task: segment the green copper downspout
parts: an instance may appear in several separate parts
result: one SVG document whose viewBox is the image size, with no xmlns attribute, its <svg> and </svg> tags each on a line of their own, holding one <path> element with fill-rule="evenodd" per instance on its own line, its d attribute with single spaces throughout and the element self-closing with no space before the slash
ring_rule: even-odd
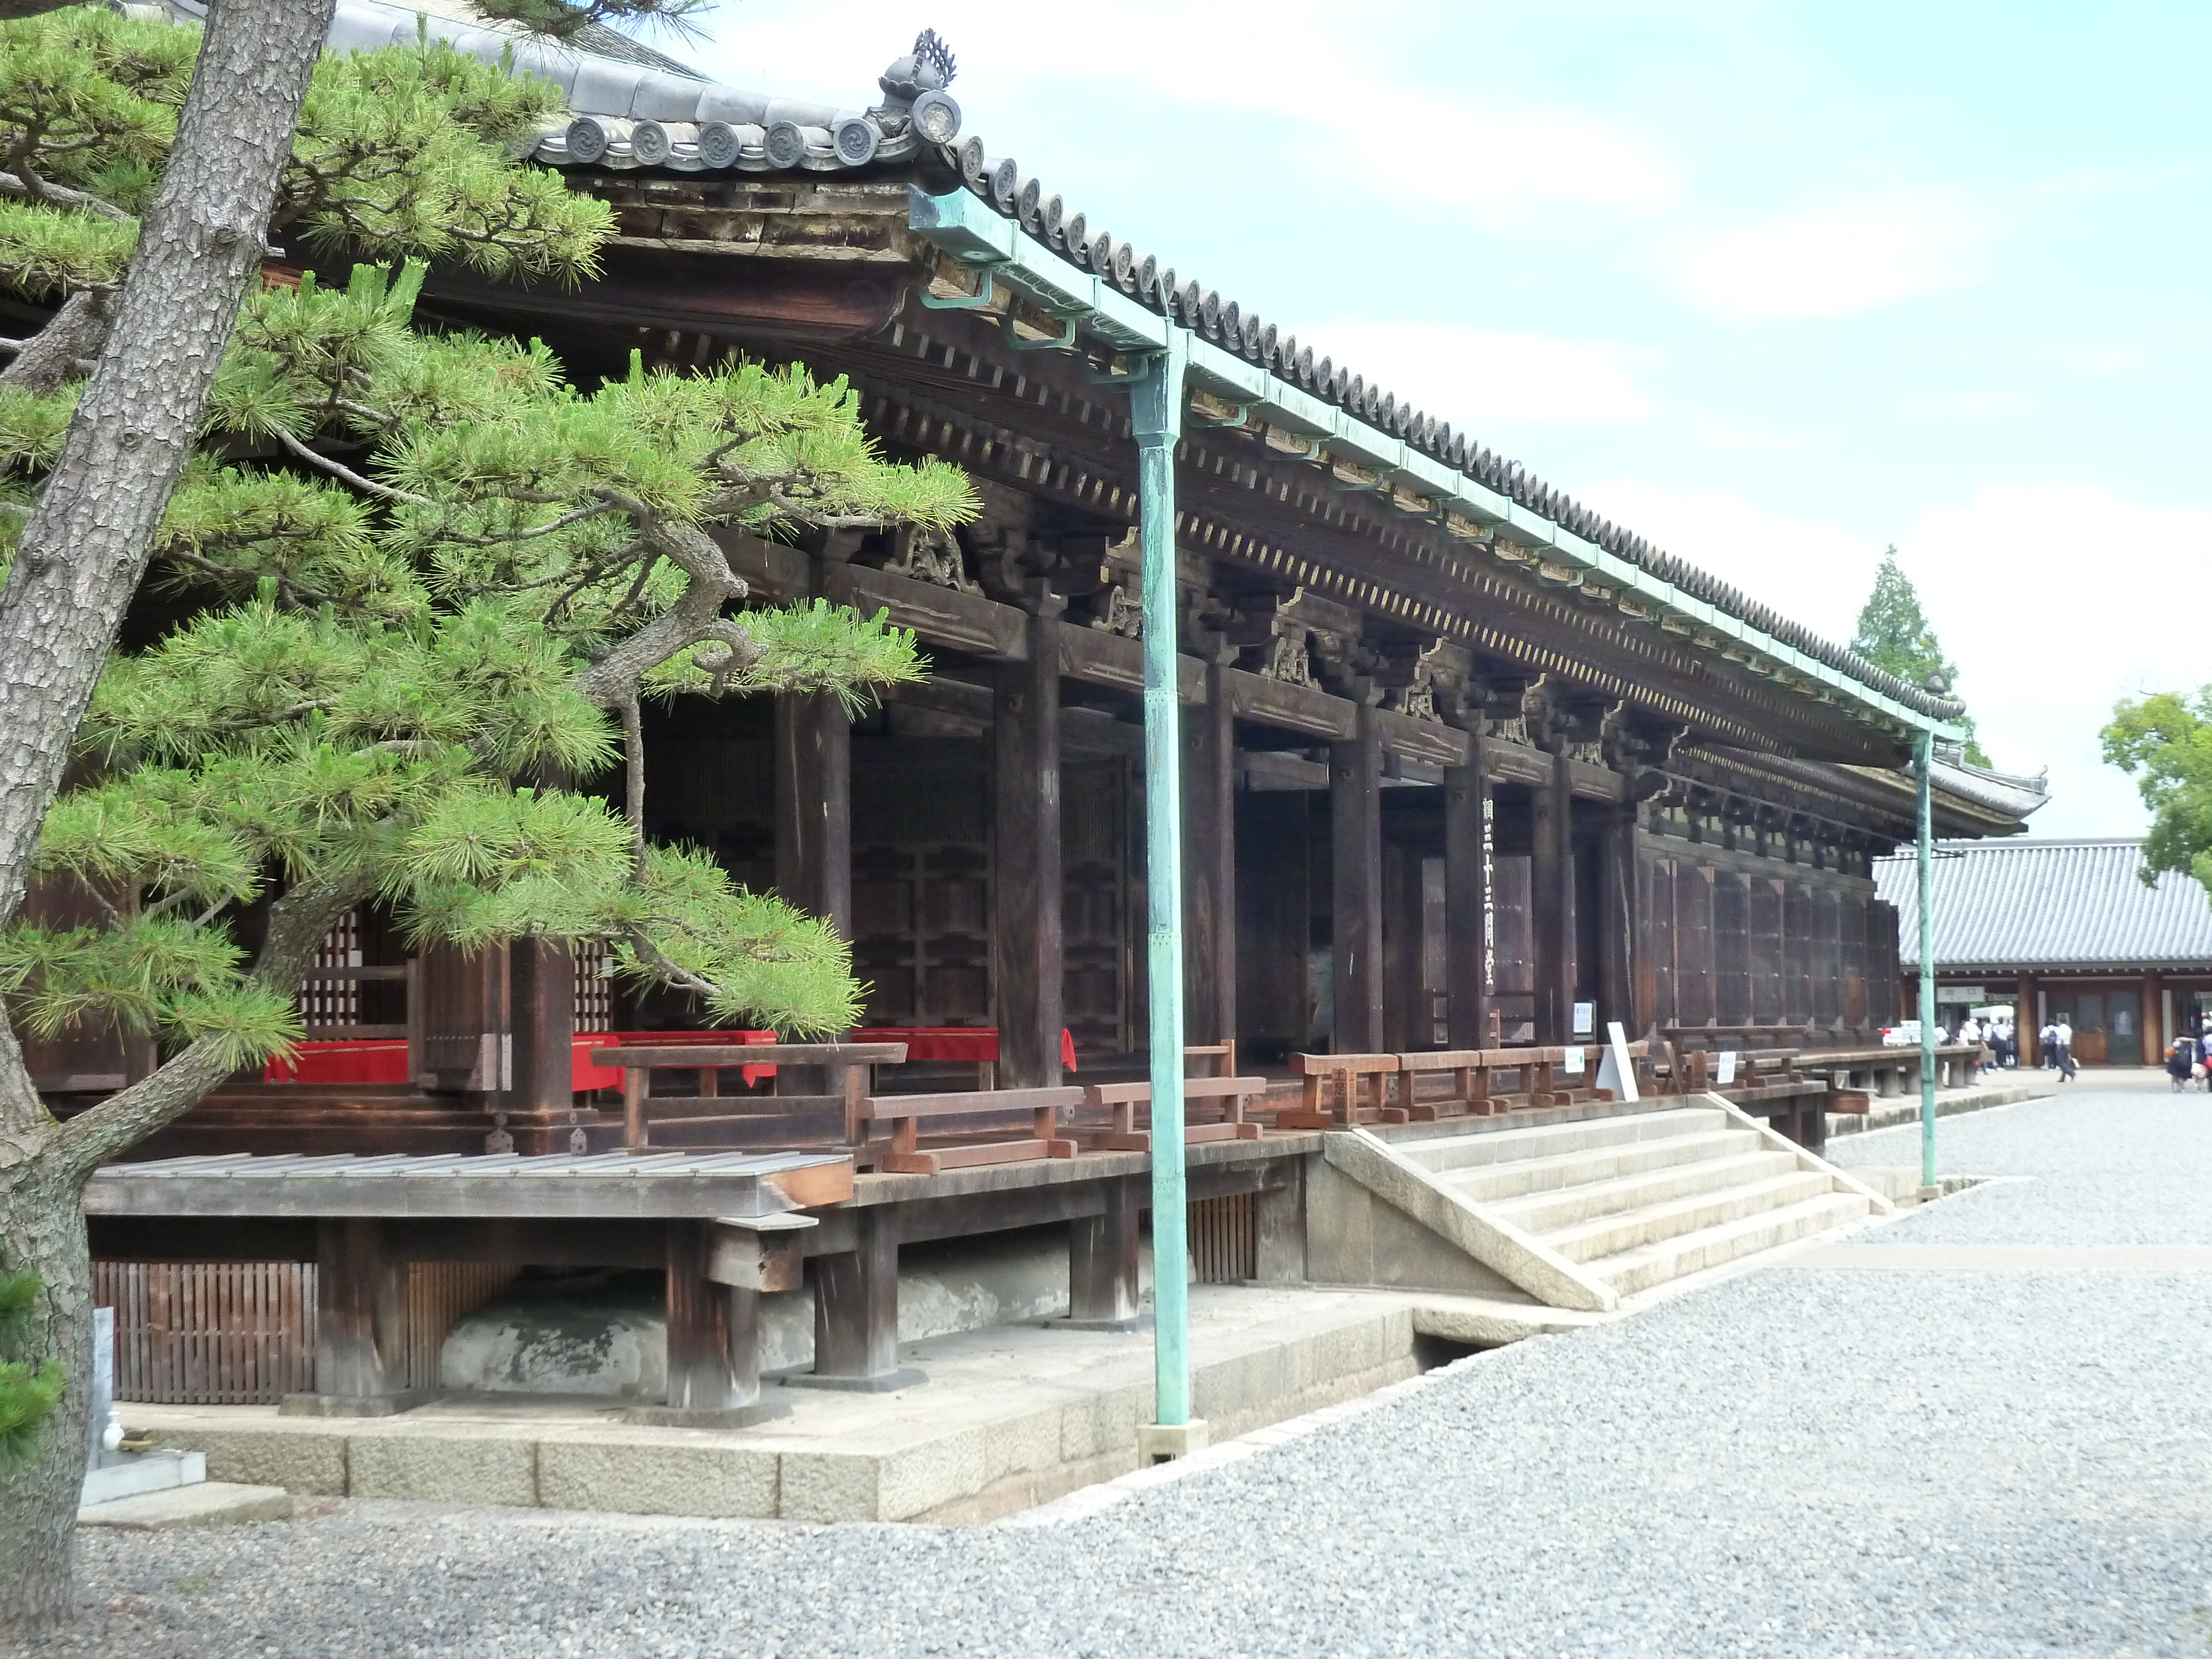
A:
<svg viewBox="0 0 2212 1659">
<path fill-rule="evenodd" d="M 1130 392 L 1133 434 L 1139 447 L 1144 678 L 1153 1270 L 1157 1423 L 1167 1427 L 1191 1421 L 1183 1079 L 1183 975 L 1174 467 L 1182 415 L 1186 349 L 1180 331 L 1171 331 L 1169 349 L 1150 358 Z"/>
<path fill-rule="evenodd" d="M 1918 1013 L 1921 1054 L 1922 1185 L 1924 1190 L 1937 1186 L 1936 1079 L 1936 994 L 1932 904 L 1932 732 L 1923 729 L 1917 737 L 1914 753 L 1917 812 L 1917 859 L 1919 945 Z"/>
</svg>

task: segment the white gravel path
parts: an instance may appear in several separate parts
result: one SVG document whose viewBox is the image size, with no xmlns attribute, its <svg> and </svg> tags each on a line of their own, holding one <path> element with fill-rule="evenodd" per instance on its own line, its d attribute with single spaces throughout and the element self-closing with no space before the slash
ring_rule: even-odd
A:
<svg viewBox="0 0 2212 1659">
<path fill-rule="evenodd" d="M 1487 1354 L 1431 1386 L 1223 1469 L 1168 1484 L 1067 1525 L 978 1529 L 668 1522 L 358 1502 L 289 1524 L 196 1534 L 85 1536 L 82 1555 L 94 1612 L 56 1653 L 137 1656 L 597 1656 L 909 1654 L 1701 1656 L 1705 1655 L 2212 1655 L 2212 1273 L 1840 1271 L 1810 1259 L 1741 1277 L 1618 1324 Z M 2033 1177 L 1986 1184 L 1858 1239 L 1869 1243 L 2212 1243 L 2212 1099 L 2077 1087 L 2059 1098 L 1942 1124 L 1946 1171 Z M 1917 1139 L 1890 1131 L 1838 1146 L 1852 1164 L 1911 1163 Z"/>
</svg>

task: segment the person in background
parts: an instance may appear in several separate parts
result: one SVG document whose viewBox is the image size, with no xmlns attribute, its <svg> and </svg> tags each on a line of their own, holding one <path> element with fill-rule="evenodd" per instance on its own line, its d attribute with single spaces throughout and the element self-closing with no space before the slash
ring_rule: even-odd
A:
<svg viewBox="0 0 2212 1659">
<path fill-rule="evenodd" d="M 2057 1025 L 2055 1021 L 2046 1020 L 2039 1030 L 2039 1063 L 2040 1069 L 2052 1069 L 2057 1062 Z"/>
<path fill-rule="evenodd" d="M 2182 1092 L 2188 1087 L 2192 1077 L 2201 1072 L 2202 1053 L 2197 1039 L 2185 1032 L 2177 1036 L 2168 1048 L 2166 1062 L 2172 1092 Z"/>
<path fill-rule="evenodd" d="M 2069 1082 L 2074 1079 L 2078 1069 L 2071 1054 L 2071 1044 L 2074 1033 L 2067 1015 L 2062 1012 L 2057 1018 L 2053 1030 L 2057 1066 L 2062 1082 Z"/>
<path fill-rule="evenodd" d="M 1970 1011 L 1961 1019 L 1956 1042 L 1962 1046 L 1978 1045 L 1983 1040 L 1983 1031 L 1980 1024 Z M 1980 1066 L 1978 1056 L 1976 1064 L 1976 1072 L 1978 1076 Z"/>
</svg>

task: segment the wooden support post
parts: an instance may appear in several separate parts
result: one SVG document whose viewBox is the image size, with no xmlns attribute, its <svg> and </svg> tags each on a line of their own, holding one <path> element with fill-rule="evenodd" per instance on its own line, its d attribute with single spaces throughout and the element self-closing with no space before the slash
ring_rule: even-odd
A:
<svg viewBox="0 0 2212 1659">
<path fill-rule="evenodd" d="M 1069 1223 L 1070 1329 L 1132 1329 L 1138 1322 L 1140 1193 L 1137 1184 L 1142 1177 L 1119 1177 L 1107 1182 L 1106 1209 L 1103 1215 L 1079 1217 Z"/>
<path fill-rule="evenodd" d="M 780 897 L 829 922 L 847 942 L 852 941 L 850 790 L 850 727 L 844 708 L 834 693 L 781 694 L 774 703 L 775 881 Z M 778 1093 L 817 1095 L 830 1086 L 819 1068 L 793 1068 L 775 1079 Z M 703 1093 L 710 1080 L 702 1078 Z"/>
<path fill-rule="evenodd" d="M 1534 1018 L 1536 1042 L 1544 1045 L 1561 1045 L 1571 1039 L 1574 995 L 1571 928 L 1572 921 L 1571 887 L 1573 873 L 1571 778 L 1565 752 L 1550 755 L 1551 775 L 1546 784 L 1533 791 L 1534 818 L 1532 845 L 1531 936 L 1534 969 Z"/>
<path fill-rule="evenodd" d="M 665 1223 L 665 1310 L 667 1389 L 665 1406 L 634 1407 L 625 1413 L 625 1420 L 639 1424 L 734 1428 L 788 1413 L 788 1406 L 763 1404 L 759 1362 L 759 1291 L 719 1283 L 708 1277 L 710 1223 L 680 1218 Z"/>
<path fill-rule="evenodd" d="M 843 706 L 832 693 L 787 693 L 775 698 L 775 884 L 781 897 L 828 921 L 849 941 L 851 933 L 850 730 Z"/>
<path fill-rule="evenodd" d="M 922 1382 L 920 1370 L 898 1368 L 898 1243 L 896 1222 L 887 1206 L 873 1205 L 854 1209 L 855 1249 L 815 1257 L 815 1352 L 813 1372 L 787 1376 L 785 1384 L 860 1392 L 889 1392 Z"/>
<path fill-rule="evenodd" d="M 1592 1036 L 1602 1039 L 1607 1021 L 1619 1021 L 1632 1038 L 1640 1034 L 1646 1014 L 1636 1008 L 1638 860 L 1636 854 L 1636 809 L 1632 802 L 1613 809 L 1604 819 L 1599 851 L 1598 1008 Z"/>
<path fill-rule="evenodd" d="M 1375 1053 L 1384 1048 L 1381 798 L 1382 754 L 1373 708 L 1362 703 L 1353 738 L 1331 745 L 1331 797 L 1333 844 L 1334 1049 L 1339 1053 Z"/>
<path fill-rule="evenodd" d="M 410 1389 L 407 1370 L 406 1266 L 390 1250 L 385 1221 L 373 1217 L 324 1218 L 316 1222 L 315 1393 L 286 1395 L 280 1407 L 281 1415 L 376 1416 L 403 1411 L 424 1402 L 433 1391 Z"/>
<path fill-rule="evenodd" d="M 994 827 L 992 882 L 992 983 L 1000 1041 L 996 1087 L 1052 1087 L 1060 1082 L 1060 1034 L 1063 1024 L 1059 624 L 1054 613 L 1065 605 L 1054 595 L 1038 597 L 1042 613 L 1030 617 L 1028 660 L 997 664 L 992 740 Z"/>
<path fill-rule="evenodd" d="M 1186 711 L 1182 787 L 1184 876 L 1185 1038 L 1188 1044 L 1213 1044 L 1232 1040 L 1237 1034 L 1237 875 L 1235 832 L 1235 750 L 1233 712 L 1218 664 L 1207 667 L 1206 704 Z"/>
<path fill-rule="evenodd" d="M 1483 737 L 1469 732 L 1468 764 L 1446 769 L 1444 782 L 1445 938 L 1448 1047 L 1474 1051 L 1489 1045 L 1491 875 L 1489 818 L 1492 809 L 1490 783 L 1485 771 Z"/>
<path fill-rule="evenodd" d="M 511 1086 L 505 1097 L 507 1112 L 562 1117 L 569 1122 L 570 1151 L 581 1152 L 592 1150 L 583 1125 L 572 1115 L 575 1102 L 572 1084 L 572 1051 L 574 1026 L 575 964 L 567 941 L 532 936 L 516 939 L 510 945 L 509 990 L 512 1025 Z M 512 1136 L 502 1121 L 488 1139 L 487 1151 L 499 1153 L 514 1150 Z"/>
</svg>

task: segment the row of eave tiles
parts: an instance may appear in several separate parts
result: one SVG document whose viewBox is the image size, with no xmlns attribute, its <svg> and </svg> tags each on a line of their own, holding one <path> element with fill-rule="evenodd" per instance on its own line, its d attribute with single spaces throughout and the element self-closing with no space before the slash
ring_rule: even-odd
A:
<svg viewBox="0 0 2212 1659">
<path fill-rule="evenodd" d="M 1945 719 L 1961 712 L 1961 705 L 1909 684 L 1601 516 L 1439 420 L 1296 340 L 1194 279 L 1185 279 L 1104 230 L 1095 230 L 1009 159 L 990 159 L 978 137 L 945 154 L 975 194 L 1077 268 L 1103 276 L 1138 302 L 1412 447 L 1627 562 L 1923 714 Z"/>
</svg>

